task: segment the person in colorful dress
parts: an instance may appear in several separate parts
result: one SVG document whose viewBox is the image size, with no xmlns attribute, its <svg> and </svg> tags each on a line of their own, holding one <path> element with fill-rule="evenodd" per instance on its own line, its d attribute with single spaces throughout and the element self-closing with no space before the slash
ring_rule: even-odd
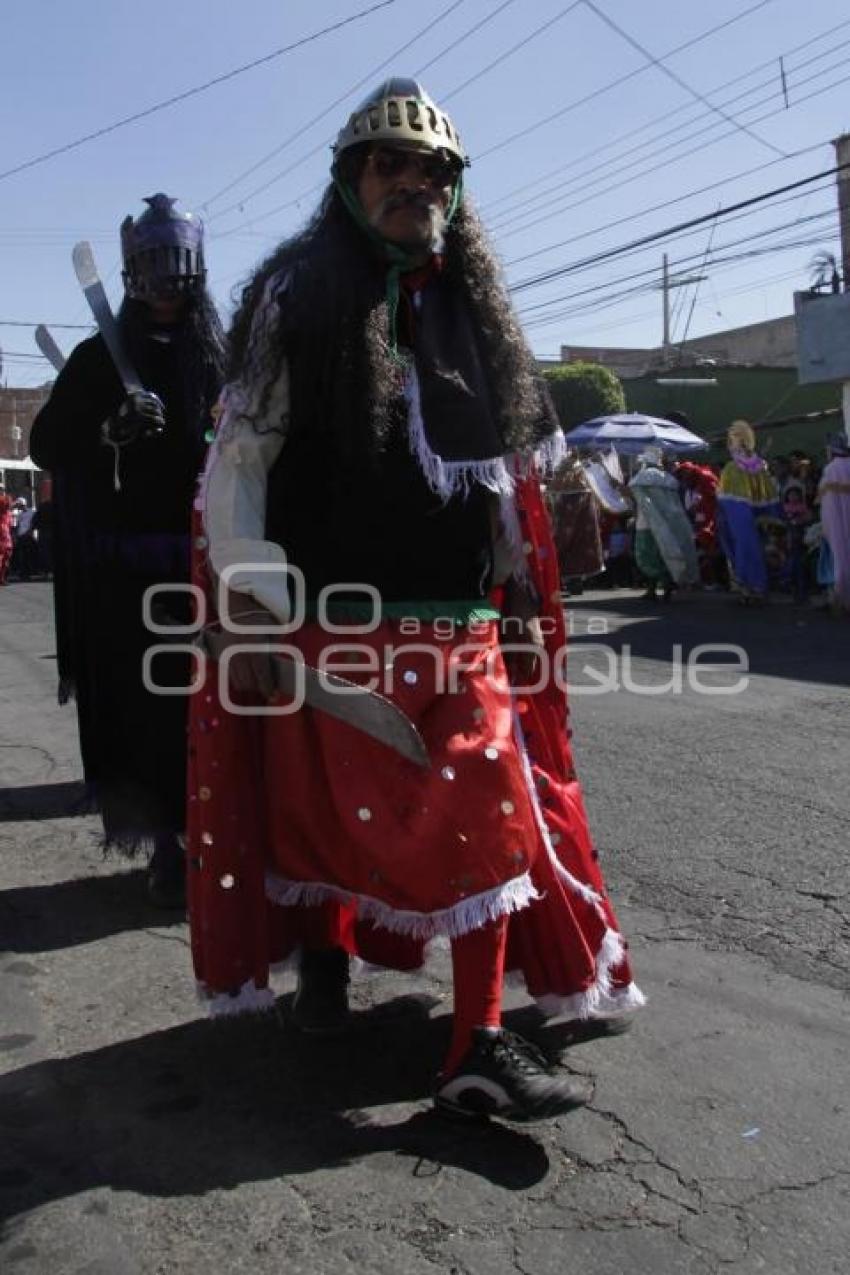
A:
<svg viewBox="0 0 850 1275">
<path fill-rule="evenodd" d="M 769 525 L 781 531 L 781 508 L 775 483 L 764 460 L 757 455 L 755 434 L 748 422 L 739 419 L 730 426 L 727 437 L 730 458 L 721 472 L 718 490 L 718 534 L 721 546 L 728 561 L 732 588 L 744 602 L 766 599 L 768 590 L 768 570 L 765 558 L 764 533 Z"/>
<path fill-rule="evenodd" d="M 831 599 L 836 610 L 850 612 L 850 444 L 846 433 L 831 437 L 828 444 L 829 460 L 822 473 L 818 492 L 824 541 L 828 544 L 831 561 Z"/>
<path fill-rule="evenodd" d="M 650 447 L 638 458 L 640 467 L 629 483 L 629 489 L 636 505 L 635 562 L 647 583 L 646 597 L 654 599 L 658 588 L 667 602 L 676 587 L 698 583 L 699 571 L 692 529 L 683 506 L 678 481 L 663 467 L 663 454 L 660 448 Z"/>
<path fill-rule="evenodd" d="M 347 121 L 335 145 L 331 182 L 306 230 L 281 245 L 247 283 L 231 334 L 231 368 L 198 501 L 194 576 L 207 597 L 199 622 L 209 654 L 190 711 L 188 882 L 194 971 L 213 1014 L 270 1006 L 269 965 L 300 950 L 292 1022 L 304 1031 L 331 1032 L 345 1028 L 350 957 L 397 969 L 416 969 L 434 937 L 451 941 L 455 999 L 452 1042 L 435 1090 L 436 1106 L 453 1114 L 537 1118 L 568 1110 L 584 1100 L 585 1089 L 500 1024 L 504 971 L 515 968 L 546 1013 L 607 1021 L 642 1004 L 590 839 L 568 738 L 564 683 L 538 671 L 562 666 L 565 637 L 556 556 L 537 474 L 562 458 L 564 439 L 462 181 L 467 159 L 453 123 L 415 81 L 395 78 L 382 84 Z M 499 641 L 499 623 L 512 625 L 511 668 L 530 685 L 511 685 Z M 343 712 L 328 677 L 360 689 Z M 300 678 L 310 695 L 308 708 L 282 691 Z"/>
</svg>

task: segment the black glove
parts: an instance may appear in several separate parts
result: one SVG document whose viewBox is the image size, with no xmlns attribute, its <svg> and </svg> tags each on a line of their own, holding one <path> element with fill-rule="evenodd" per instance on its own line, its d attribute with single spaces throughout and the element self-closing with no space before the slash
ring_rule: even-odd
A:
<svg viewBox="0 0 850 1275">
<path fill-rule="evenodd" d="M 117 445 L 124 445 L 142 438 L 156 437 L 163 432 L 165 425 L 164 405 L 157 395 L 147 390 L 137 390 L 129 393 L 115 414 L 104 423 L 103 432 L 105 441 Z"/>
</svg>

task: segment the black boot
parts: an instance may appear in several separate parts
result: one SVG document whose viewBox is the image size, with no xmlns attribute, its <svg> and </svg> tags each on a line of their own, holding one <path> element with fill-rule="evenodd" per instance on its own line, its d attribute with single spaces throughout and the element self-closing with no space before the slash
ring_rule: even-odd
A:
<svg viewBox="0 0 850 1275">
<path fill-rule="evenodd" d="M 349 956 L 344 949 L 334 947 L 320 950 L 301 950 L 298 980 L 291 1011 L 292 1022 L 302 1031 L 313 1034 L 336 1034 L 346 1029 L 349 1016 L 348 995 L 349 973 Z"/>
<path fill-rule="evenodd" d="M 184 851 L 177 837 L 171 834 L 156 837 L 154 851 L 148 867 L 147 880 L 148 899 L 156 906 L 166 909 L 184 909 L 186 904 L 185 861 Z"/>
<path fill-rule="evenodd" d="M 495 1033 L 479 1028 L 474 1031 L 472 1044 L 457 1070 L 449 1077 L 439 1076 L 435 1094 L 435 1109 L 444 1114 L 468 1119 L 494 1116 L 520 1121 L 534 1121 L 553 1117 L 585 1104 L 590 1098 L 590 1087 L 585 1080 L 557 1073 L 533 1044 L 503 1029 Z"/>
</svg>

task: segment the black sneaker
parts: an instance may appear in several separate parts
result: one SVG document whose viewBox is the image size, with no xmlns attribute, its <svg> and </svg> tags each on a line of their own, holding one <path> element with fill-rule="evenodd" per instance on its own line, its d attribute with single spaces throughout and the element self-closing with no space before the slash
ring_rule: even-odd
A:
<svg viewBox="0 0 850 1275">
<path fill-rule="evenodd" d="M 314 1034 L 333 1034 L 345 1030 L 349 1019 L 348 991 L 349 977 L 349 958 L 347 952 L 339 947 L 320 950 L 301 950 L 298 981 L 291 1008 L 291 1020 L 301 1031 Z"/>
<path fill-rule="evenodd" d="M 566 1112 L 586 1103 L 589 1096 L 587 1085 L 571 1077 L 553 1074 L 544 1055 L 528 1041 L 503 1029 L 495 1034 L 479 1027 L 473 1034 L 473 1043 L 458 1069 L 447 1079 L 439 1078 L 434 1102 L 437 1111 L 448 1115 L 475 1118 L 494 1116 L 521 1121 L 539 1120 Z"/>
<path fill-rule="evenodd" d="M 179 841 L 170 837 L 157 839 L 147 872 L 147 888 L 149 900 L 156 906 L 165 909 L 184 909 L 186 904 L 185 860 L 184 851 Z"/>
</svg>

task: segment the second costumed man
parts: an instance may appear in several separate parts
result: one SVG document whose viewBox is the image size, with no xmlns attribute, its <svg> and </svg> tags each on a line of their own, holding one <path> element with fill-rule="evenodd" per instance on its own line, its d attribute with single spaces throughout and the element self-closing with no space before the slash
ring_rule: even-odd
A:
<svg viewBox="0 0 850 1275">
<path fill-rule="evenodd" d="M 190 712 L 189 897 L 195 971 L 213 1012 L 237 1012 L 270 1004 L 269 964 L 300 948 L 293 1021 L 307 1032 L 344 1027 L 351 955 L 388 968 L 415 969 L 428 939 L 450 938 L 454 973 L 454 1031 L 434 1095 L 437 1106 L 452 1113 L 532 1118 L 564 1112 L 585 1099 L 580 1085 L 500 1024 L 504 970 L 517 969 L 546 1014 L 608 1018 L 642 1005 L 599 871 L 570 754 L 565 696 L 550 676 L 533 692 L 514 694 L 500 647 L 500 609 L 544 642 L 538 664 L 562 651 L 565 636 L 555 555 L 536 471 L 558 458 L 562 436 L 476 215 L 463 195 L 465 153 L 453 124 L 415 81 L 394 78 L 382 84 L 344 126 L 335 145 L 331 181 L 311 222 L 256 269 L 233 323 L 230 373 L 200 499 L 195 569 L 213 604 L 227 580 L 230 610 L 251 625 L 291 621 L 295 599 L 280 566 L 287 560 L 303 575 L 307 618 L 285 637 L 221 633 L 215 650 L 229 662 L 230 691 L 248 715 L 227 713 L 219 665 L 212 662 Z M 424 768 L 335 713 L 306 708 L 286 715 L 251 716 L 250 705 L 275 710 L 280 659 L 259 651 L 226 656 L 228 644 L 284 642 L 315 670 L 335 643 L 349 646 L 345 677 L 376 689 L 417 728 L 429 756 Z M 380 612 L 370 627 L 363 585 L 380 594 Z M 333 596 L 320 623 L 316 605 L 329 586 Z"/>
<path fill-rule="evenodd" d="M 154 903 L 181 908 L 185 902 L 183 834 L 185 809 L 187 687 L 191 668 L 185 655 L 161 653 L 153 665 L 155 680 L 173 693 L 153 694 L 144 676 L 146 653 L 164 641 L 144 623 L 143 600 L 147 590 L 158 586 L 179 592 L 158 595 L 171 623 L 189 620 L 187 600 L 178 596 L 190 576 L 190 506 L 205 452 L 204 430 L 222 383 L 224 343 L 220 322 L 207 289 L 201 219 L 175 207 L 177 201 L 161 192 L 147 198 L 144 212 L 121 223 L 121 240 L 125 296 L 117 317 L 119 337 L 145 388 L 127 393 L 100 334 L 76 346 L 33 425 L 30 443 L 33 459 L 59 477 L 61 497 L 55 543 L 57 588 L 62 586 L 58 639 L 61 673 L 75 689 L 84 775 L 98 802 L 106 845 L 129 852 L 152 849 L 147 885 Z"/>
</svg>

